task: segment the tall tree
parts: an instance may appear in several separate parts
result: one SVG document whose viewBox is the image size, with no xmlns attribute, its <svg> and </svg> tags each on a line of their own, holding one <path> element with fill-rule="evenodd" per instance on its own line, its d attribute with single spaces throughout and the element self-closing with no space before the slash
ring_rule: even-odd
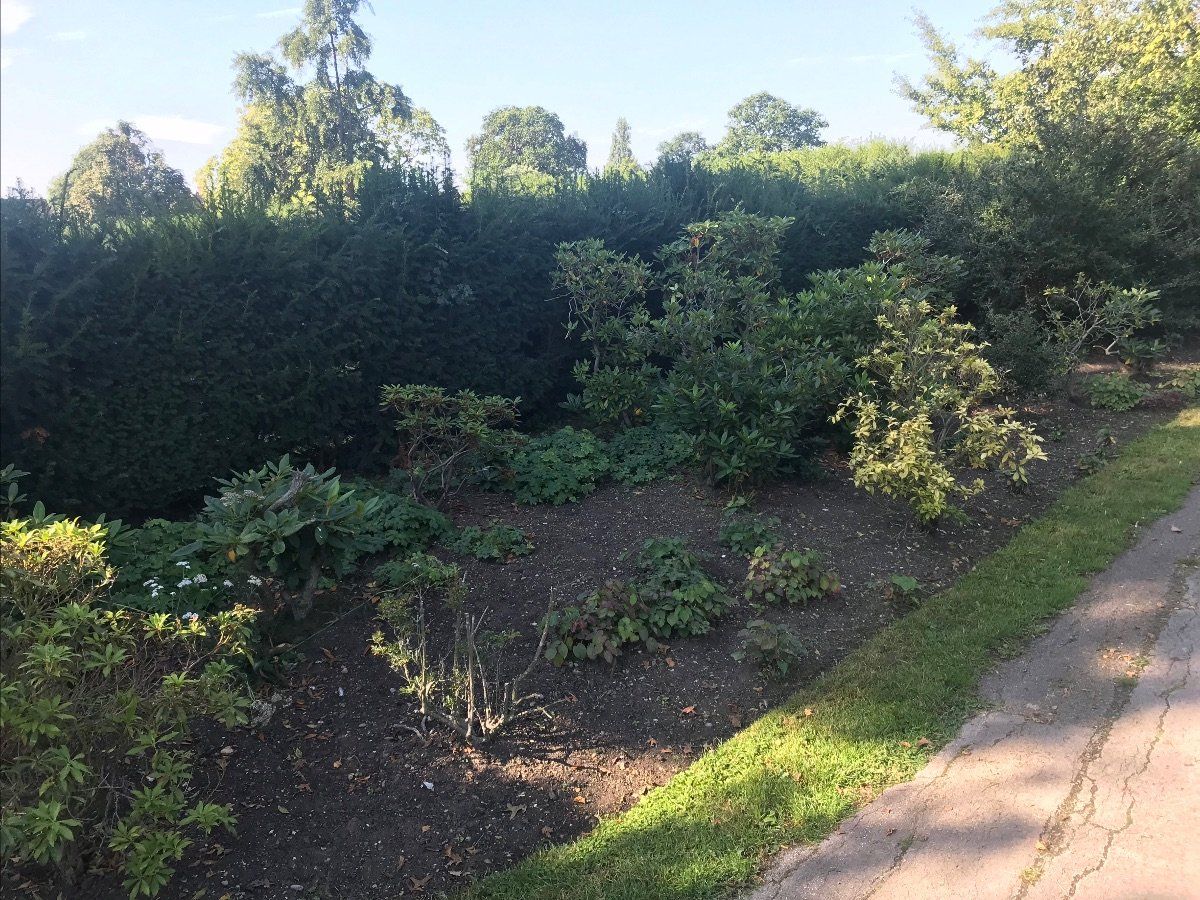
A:
<svg viewBox="0 0 1200 900">
<path fill-rule="evenodd" d="M 707 142 L 701 133 L 694 131 L 684 131 L 659 144 L 657 149 L 658 153 L 657 164 L 689 164 L 697 157 L 710 149 Z"/>
<path fill-rule="evenodd" d="M 1143 155 L 1149 143 L 1200 144 L 1200 20 L 1193 0 L 1007 0 L 993 12 L 980 34 L 1002 45 L 1017 60 L 1017 66 L 1002 74 L 986 61 L 965 57 L 922 15 L 915 21 L 934 68 L 919 84 L 901 77 L 898 88 L 933 125 L 973 143 L 991 142 L 1075 153 L 1106 153 L 1136 139 Z M 1148 165 L 1159 166 L 1158 154 L 1153 152 Z"/>
<path fill-rule="evenodd" d="M 788 151 L 810 146 L 820 146 L 824 144 L 819 132 L 828 126 L 828 122 L 815 110 L 796 106 L 765 91 L 747 97 L 729 110 L 727 133 L 716 149 L 721 154 L 734 156 L 751 153 Z"/>
<path fill-rule="evenodd" d="M 604 170 L 606 174 L 612 173 L 626 177 L 640 170 L 639 166 L 633 154 L 631 144 L 631 128 L 628 121 L 624 117 L 620 117 L 617 121 L 614 130 L 607 162 Z"/>
<path fill-rule="evenodd" d="M 153 149 L 147 136 L 128 122 L 120 121 L 114 127 L 106 129 L 76 154 L 67 172 L 55 179 L 50 186 L 48 199 L 51 210 L 78 223 L 93 225 L 115 220 L 165 214 L 189 208 L 195 199 L 182 173 L 167 164 L 161 152 Z"/>
<path fill-rule="evenodd" d="M 227 192 L 282 211 L 348 207 L 363 176 L 372 169 L 419 165 L 432 168 L 444 166 L 449 154 L 443 131 L 426 111 L 414 108 L 400 86 L 379 81 L 365 68 L 373 45 L 355 18 L 364 0 L 306 0 L 300 24 L 278 41 L 280 59 L 271 54 L 243 53 L 234 58 L 234 91 L 244 104 L 238 134 L 220 156 L 210 160 L 201 174 L 202 190 L 212 195 Z M 303 73 L 312 75 L 309 81 L 297 80 Z"/>
<path fill-rule="evenodd" d="M 579 176 L 586 172 L 587 145 L 575 135 L 567 135 L 558 115 L 539 106 L 518 107 L 509 106 L 494 110 L 485 117 L 480 133 L 471 137 L 466 146 L 470 161 L 470 181 L 472 185 L 495 183 L 536 188 Z"/>
</svg>

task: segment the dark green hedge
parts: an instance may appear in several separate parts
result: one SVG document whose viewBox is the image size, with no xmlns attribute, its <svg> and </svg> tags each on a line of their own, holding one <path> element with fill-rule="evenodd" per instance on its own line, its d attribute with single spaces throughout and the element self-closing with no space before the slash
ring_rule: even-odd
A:
<svg viewBox="0 0 1200 900">
<path fill-rule="evenodd" d="M 1012 306 L 1030 285 L 1082 268 L 1125 281 L 1171 273 L 1186 294 L 1189 258 L 1180 250 L 1150 254 L 1149 229 L 1121 229 L 1123 211 L 1095 200 L 1080 211 L 1092 188 L 1072 182 L 1058 192 L 1036 191 L 1037 178 L 1004 157 L 910 151 L 878 142 L 857 149 L 830 147 L 699 169 L 668 167 L 637 179 L 595 178 L 545 197 L 479 194 L 465 203 L 452 186 L 412 175 L 384 174 L 363 185 L 360 209 L 352 219 L 276 221 L 255 210 L 224 210 L 117 227 L 102 235 L 59 235 L 51 217 L 26 200 L 0 201 L 0 459 L 33 472 L 28 491 L 60 509 L 137 514 L 193 502 L 215 476 L 289 452 L 351 469 L 384 465 L 391 424 L 376 410 L 376 390 L 381 383 L 425 382 L 521 397 L 526 419 L 548 419 L 569 388 L 573 348 L 562 338 L 563 309 L 550 284 L 555 244 L 596 236 L 616 249 L 649 256 L 687 223 L 739 204 L 750 211 L 796 218 L 783 246 L 785 286 L 798 290 L 812 271 L 858 264 L 875 229 L 929 226 L 942 248 L 965 255 L 974 278 L 967 297 Z M 1052 215 L 1056 235 L 1048 242 L 1037 218 Z M 1005 229 L 1002 216 L 1023 220 Z"/>
</svg>

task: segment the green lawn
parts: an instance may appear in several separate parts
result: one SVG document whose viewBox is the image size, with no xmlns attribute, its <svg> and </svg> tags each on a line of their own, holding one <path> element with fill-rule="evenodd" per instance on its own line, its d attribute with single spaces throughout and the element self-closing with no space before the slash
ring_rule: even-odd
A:
<svg viewBox="0 0 1200 900">
<path fill-rule="evenodd" d="M 1095 574 L 1130 543 L 1133 527 L 1177 509 L 1200 474 L 1200 408 L 1192 408 L 1127 447 L 1118 460 L 1066 492 L 1046 516 L 1021 530 L 1006 547 L 986 559 L 949 589 L 885 630 L 793 698 L 700 759 L 626 813 L 603 822 L 592 833 L 572 843 L 542 851 L 511 870 L 485 878 L 466 893 L 467 898 L 654 900 L 719 897 L 753 877 L 765 855 L 789 843 L 818 840 L 865 800 L 887 786 L 911 777 L 955 732 L 977 703 L 977 681 L 998 654 L 1030 634 L 1040 621 L 1068 607 Z"/>
</svg>

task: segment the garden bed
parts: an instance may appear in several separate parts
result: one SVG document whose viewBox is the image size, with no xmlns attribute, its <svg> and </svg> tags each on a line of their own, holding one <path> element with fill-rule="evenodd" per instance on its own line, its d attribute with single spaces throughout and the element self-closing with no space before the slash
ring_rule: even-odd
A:
<svg viewBox="0 0 1200 900">
<path fill-rule="evenodd" d="M 1047 438 L 1048 461 L 1035 465 L 1033 487 L 1015 494 L 997 477 L 966 508 L 974 524 L 931 532 L 915 527 L 908 509 L 855 490 L 845 467 L 831 454 L 819 481 L 774 483 L 756 495 L 755 512 L 780 518 L 784 546 L 817 549 L 841 575 L 842 592 L 804 606 L 771 608 L 765 617 L 790 626 L 811 649 L 802 666 L 777 682 L 732 659 L 741 625 L 758 614 L 740 602 L 704 637 L 677 640 L 657 651 L 629 650 L 611 666 L 599 660 L 561 668 L 539 664 L 529 686 L 547 697 L 549 718 L 532 720 L 480 750 L 466 749 L 435 723 L 422 723 L 385 662 L 369 653 L 370 636 L 380 625 L 364 591 L 347 584 L 325 596 L 313 617 L 316 628 L 285 685 L 260 690 L 278 709 L 263 727 L 206 734 L 200 740 L 196 783 L 201 795 L 234 805 L 238 835 L 216 835 L 200 853 L 192 851 L 166 896 L 249 898 L 320 897 L 364 898 L 453 891 L 540 848 L 587 832 L 599 818 L 624 809 L 906 612 L 903 606 L 885 598 L 882 582 L 895 573 L 915 577 L 926 593 L 947 585 L 1043 510 L 1078 476 L 1077 461 L 1097 446 L 1097 430 L 1109 427 L 1120 446 L 1171 413 L 1153 409 L 1116 414 L 1069 405 L 1046 405 L 1025 411 Z M 738 596 L 747 561 L 716 544 L 725 497 L 686 477 L 636 488 L 608 485 L 582 501 L 560 507 L 516 507 L 505 494 L 465 496 L 453 516 L 460 525 L 500 520 L 529 532 L 537 552 L 505 565 L 464 561 L 471 609 L 489 609 L 489 628 L 520 630 L 510 663 L 523 667 L 552 589 L 569 601 L 633 567 L 622 555 L 652 536 L 680 536 L 706 555 L 709 573 Z M 123 896 L 115 878 L 94 875 L 83 888 L 87 896 Z"/>
</svg>

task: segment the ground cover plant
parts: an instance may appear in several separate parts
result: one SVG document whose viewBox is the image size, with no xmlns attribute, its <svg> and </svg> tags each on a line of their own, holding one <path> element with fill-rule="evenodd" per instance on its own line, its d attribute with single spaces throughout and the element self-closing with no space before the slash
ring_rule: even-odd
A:
<svg viewBox="0 0 1200 900">
<path fill-rule="evenodd" d="M 73 884 L 99 854 L 115 853 L 130 897 L 156 894 L 168 882 L 195 836 L 221 828 L 232 831 L 235 820 L 229 805 L 198 800 L 190 790 L 195 755 L 186 747 L 190 721 L 207 715 L 230 727 L 244 720 L 249 703 L 238 683 L 237 668 L 246 650 L 253 611 L 242 607 L 203 618 L 106 610 L 102 604 L 114 578 L 104 554 L 105 527 L 59 518 L 41 525 L 19 518 L 3 523 L 0 539 L 4 561 L 0 595 L 4 626 L 4 651 L 0 658 L 0 743 L 3 747 L 3 799 L 0 851 L 6 861 L 25 860 L 52 867 L 63 887 Z"/>
<path fill-rule="evenodd" d="M 625 814 L 602 822 L 594 832 L 574 843 L 545 850 L 509 872 L 490 877 L 465 893 L 473 898 L 717 897 L 755 873 L 760 855 L 789 843 L 818 841 L 865 797 L 913 774 L 954 732 L 972 708 L 974 686 L 997 650 L 1031 633 L 1042 619 L 1066 607 L 1085 586 L 1090 575 L 1106 566 L 1128 543 L 1133 526 L 1177 508 L 1200 472 L 1200 410 L 1190 409 L 1126 449 L 1120 461 L 1071 490 L 1046 515 L 954 585 L 864 645 L 830 673 L 709 754 Z"/>
</svg>

